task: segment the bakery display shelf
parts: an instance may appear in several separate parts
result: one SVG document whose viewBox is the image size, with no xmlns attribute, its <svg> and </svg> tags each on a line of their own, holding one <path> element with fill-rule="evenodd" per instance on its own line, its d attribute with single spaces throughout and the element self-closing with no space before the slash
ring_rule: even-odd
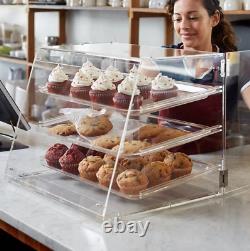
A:
<svg viewBox="0 0 250 251">
<path fill-rule="evenodd" d="M 211 127 L 201 125 L 172 119 L 161 119 L 163 120 L 159 123 L 163 126 L 167 128 L 177 129 L 181 131 L 186 133 L 186 134 L 158 143 L 153 144 L 150 146 L 133 153 L 124 153 L 121 150 L 121 155 L 120 157 L 129 159 L 130 158 L 136 158 L 168 149 L 183 145 L 220 132 L 222 131 L 222 126 L 220 125 L 211 126 Z M 102 136 L 94 137 L 83 137 L 79 135 L 62 136 L 58 135 L 49 135 L 54 139 L 53 142 L 60 142 L 68 145 L 73 143 L 95 151 L 100 152 L 114 156 L 117 156 L 117 151 L 111 149 L 107 149 L 94 144 L 94 142 L 97 138 Z M 59 116 L 59 117 L 46 121 L 40 122 L 40 126 L 37 127 L 37 132 L 40 132 L 48 136 L 48 127 L 56 124 L 65 122 L 71 119 L 67 116 Z M 136 140 L 136 134 L 140 127 L 146 126 L 146 123 L 135 120 L 137 123 L 133 125 L 133 120 L 130 120 L 132 124 L 128 125 L 128 129 L 126 135 L 126 139 L 129 141 L 133 139 Z M 117 136 L 122 135 L 122 126 L 123 120 L 120 126 L 115 125 L 111 131 L 105 135 L 113 136 Z M 119 125 L 119 121 L 116 119 L 114 119 L 118 125 Z M 155 116 L 149 116 L 152 118 Z"/>
<path fill-rule="evenodd" d="M 194 84 L 196 85 L 186 82 L 181 82 L 177 81 L 176 86 L 178 87 L 177 96 L 175 97 L 165 99 L 160 101 L 154 102 L 150 99 L 144 100 L 140 109 L 131 109 L 131 115 L 145 114 L 160 111 L 158 110 L 166 109 L 204 99 L 211 95 L 217 94 L 222 92 L 222 87 L 218 87 L 202 85 Z M 47 87 L 45 86 L 39 86 L 39 91 L 44 94 L 52 96 L 55 98 L 84 105 L 91 107 L 98 107 L 96 106 L 102 107 L 108 110 L 116 110 L 121 113 L 125 113 L 126 114 L 128 110 L 124 109 L 120 109 L 113 106 L 109 106 L 97 103 L 92 102 L 87 100 L 75 98 L 70 96 L 62 95 L 48 92 Z"/>
<path fill-rule="evenodd" d="M 193 164 L 192 173 L 182 176 L 178 178 L 167 181 L 155 186 L 146 189 L 141 191 L 137 194 L 126 194 L 122 192 L 118 189 L 111 189 L 111 193 L 123 198 L 131 200 L 139 200 L 153 196 L 158 192 L 162 192 L 163 191 L 174 187 L 203 175 L 208 172 L 211 172 L 218 169 L 219 167 L 213 164 L 200 161 L 196 160 L 193 160 Z M 49 174 L 45 172 L 39 172 L 41 173 L 36 172 L 35 174 L 30 173 L 30 176 L 32 179 L 38 177 L 39 175 L 44 176 L 49 175 L 49 176 L 56 172 L 63 174 L 62 179 L 66 181 L 65 185 L 72 180 L 70 179 L 65 179 L 65 177 L 69 177 L 73 180 L 77 180 L 91 187 L 99 189 L 99 190 L 108 191 L 108 187 L 103 186 L 96 182 L 83 178 L 78 175 L 72 174 L 57 168 L 48 165 L 42 156 L 41 161 L 42 166 L 48 170 Z M 29 179 L 29 175 L 27 174 L 20 177 L 21 178 Z M 51 170 L 55 171 L 52 173 Z"/>
<path fill-rule="evenodd" d="M 111 193 L 123 198 L 131 200 L 139 200 L 153 196 L 157 193 L 174 187 L 198 177 L 208 172 L 218 169 L 219 167 L 213 164 L 199 161 L 197 160 L 193 160 L 193 167 L 191 173 L 169 181 L 164 182 L 160 184 L 146 189 L 141 191 L 137 194 L 129 195 L 131 194 L 126 194 L 122 192 L 118 189 L 111 189 Z M 75 175 L 57 168 L 52 167 L 47 164 L 42 156 L 41 161 L 42 166 L 48 170 L 49 170 L 49 174 L 46 174 L 46 172 L 39 173 L 43 176 L 52 175 L 51 170 L 63 174 L 62 179 L 66 176 L 72 178 L 72 180 L 76 180 L 80 181 L 85 184 L 99 190 L 108 191 L 108 187 L 103 186 L 96 182 L 83 178 L 78 175 Z M 27 175 L 20 177 L 21 178 L 25 177 L 27 180 L 29 175 L 25 174 Z M 66 183 L 71 181 L 71 179 L 67 179 Z M 34 176 L 31 172 L 30 176 L 33 178 Z M 40 176 L 36 172 L 35 177 Z"/>
</svg>

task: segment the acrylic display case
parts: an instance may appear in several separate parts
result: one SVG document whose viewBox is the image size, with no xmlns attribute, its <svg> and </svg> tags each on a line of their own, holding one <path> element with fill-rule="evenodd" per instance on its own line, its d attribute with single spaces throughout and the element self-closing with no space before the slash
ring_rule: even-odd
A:
<svg viewBox="0 0 250 251">
<path fill-rule="evenodd" d="M 234 147 L 241 144 L 234 137 L 239 126 L 237 102 L 241 99 L 237 95 L 241 57 L 240 53 L 208 53 L 123 44 L 88 44 L 79 46 L 49 47 L 40 49 L 35 58 L 27 90 L 27 113 L 32 129 L 26 132 L 17 129 L 17 138 L 29 145 L 29 149 L 18 152 L 11 151 L 6 172 L 8 179 L 103 218 L 116 216 L 125 217 L 171 207 L 221 195 L 228 191 L 247 184 L 240 183 L 233 187 L 228 184 L 227 147 Z M 58 73 L 60 81 L 51 78 Z M 85 83 L 79 86 L 71 83 Z"/>
</svg>

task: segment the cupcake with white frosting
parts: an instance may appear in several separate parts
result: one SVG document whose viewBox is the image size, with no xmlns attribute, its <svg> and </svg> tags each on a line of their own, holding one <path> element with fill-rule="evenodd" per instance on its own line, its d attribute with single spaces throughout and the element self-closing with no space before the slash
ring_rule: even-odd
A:
<svg viewBox="0 0 250 251">
<path fill-rule="evenodd" d="M 124 74 L 122 73 L 116 68 L 112 66 L 109 66 L 105 71 L 105 75 L 111 80 L 114 85 L 118 86 L 118 84 L 120 84 L 124 78 Z"/>
<path fill-rule="evenodd" d="M 169 98 L 177 96 L 177 92 L 178 88 L 177 88 L 175 80 L 166 76 L 162 76 L 162 75 L 163 74 L 159 73 L 156 78 L 152 81 L 152 85 L 150 93 L 151 99 L 156 102 L 157 101 L 163 100 Z"/>
<path fill-rule="evenodd" d="M 118 85 L 117 92 L 113 99 L 115 107 L 123 109 L 128 109 L 133 92 L 134 90 L 134 94 L 133 105 L 132 109 L 139 109 L 139 108 L 142 104 L 143 97 L 140 95 L 140 91 L 135 84 L 135 81 L 132 79 L 128 77 L 127 77 Z M 134 89 L 135 87 L 135 91 Z"/>
<path fill-rule="evenodd" d="M 76 73 L 73 80 L 71 84 L 70 93 L 72 97 L 80 98 L 81 99 L 90 100 L 89 93 L 93 80 L 87 73 L 80 71 Z"/>
<path fill-rule="evenodd" d="M 68 95 L 70 90 L 70 83 L 68 75 L 67 76 L 60 65 L 57 65 L 51 72 L 48 78 L 47 87 L 48 92 L 51 93 L 59 94 Z"/>
<path fill-rule="evenodd" d="M 86 61 L 88 62 L 85 62 L 82 66 L 79 71 L 87 74 L 91 78 L 94 80 L 97 80 L 99 77 L 101 73 L 101 70 L 93 65 L 90 61 Z"/>
<path fill-rule="evenodd" d="M 134 80 L 137 84 L 137 86 L 140 91 L 140 92 L 144 99 L 148 99 L 150 96 L 151 84 L 153 79 L 152 78 L 147 76 L 138 70 L 138 68 L 134 65 L 132 69 L 130 70 L 129 77 Z"/>
<path fill-rule="evenodd" d="M 101 73 L 101 74 L 97 80 L 92 84 L 91 89 L 89 92 L 90 99 L 92 102 L 104 104 L 109 105 L 113 105 L 113 98 L 116 91 L 116 87 L 108 77 L 103 73 Z"/>
</svg>

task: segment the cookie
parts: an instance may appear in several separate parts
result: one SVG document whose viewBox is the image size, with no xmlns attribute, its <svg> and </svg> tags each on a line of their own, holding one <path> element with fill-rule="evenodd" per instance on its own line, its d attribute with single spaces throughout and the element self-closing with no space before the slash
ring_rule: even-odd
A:
<svg viewBox="0 0 250 251">
<path fill-rule="evenodd" d="M 189 133 L 189 132 L 176 129 L 172 128 L 164 128 L 164 130 L 159 134 L 155 137 L 151 139 L 151 141 L 154 145 L 155 144 L 172 139 L 182 136 L 183 136 Z"/>
<path fill-rule="evenodd" d="M 49 133 L 56 135 L 66 136 L 73 135 L 77 133 L 76 129 L 74 125 L 70 123 L 66 123 L 68 124 L 59 124 L 48 129 L 49 131 Z"/>
<path fill-rule="evenodd" d="M 138 140 L 150 139 L 157 136 L 158 135 L 162 132 L 164 131 L 164 127 L 156 124 L 149 124 L 140 128 L 137 133 L 135 133 L 134 137 L 140 139 Z"/>
<path fill-rule="evenodd" d="M 103 135 L 109 132 L 113 127 L 112 123 L 110 121 L 107 116 L 103 115 L 95 117 L 93 117 L 85 116 L 87 117 L 82 118 L 77 126 L 77 130 L 80 135 L 92 137 L 97 136 Z"/>
<path fill-rule="evenodd" d="M 143 149 L 151 145 L 149 144 L 151 143 L 145 142 L 147 141 L 131 140 L 133 141 L 128 141 L 124 142 L 124 146 L 123 153 L 126 154 L 131 153 L 135 153 L 139 151 L 141 149 Z M 119 145 L 118 145 L 114 147 L 113 146 L 112 150 L 117 151 L 119 147 Z"/>
<path fill-rule="evenodd" d="M 108 135 L 104 135 L 100 137 L 98 137 L 95 141 L 94 139 L 93 145 L 94 145 L 108 149 L 110 149 L 119 144 L 120 142 L 120 137 L 116 136 Z"/>
</svg>

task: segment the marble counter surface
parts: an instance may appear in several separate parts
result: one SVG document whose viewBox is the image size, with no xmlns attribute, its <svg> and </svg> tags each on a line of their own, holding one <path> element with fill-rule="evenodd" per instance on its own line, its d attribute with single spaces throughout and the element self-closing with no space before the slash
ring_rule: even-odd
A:
<svg viewBox="0 0 250 251">
<path fill-rule="evenodd" d="M 104 233 L 101 222 L 70 207 L 19 186 L 7 182 L 3 179 L 3 175 L 8 153 L 4 152 L 0 154 L 0 219 L 54 250 L 85 250 L 89 251 L 96 250 L 104 251 L 111 250 L 117 251 L 128 250 L 143 250 L 147 251 L 158 250 L 176 251 L 181 250 L 191 251 L 196 250 L 242 250 L 240 251 L 250 250 L 250 190 L 244 189 L 223 198 L 218 198 L 163 211 L 148 215 L 143 221 L 151 221 L 146 235 L 142 237 L 135 233 Z"/>
</svg>

